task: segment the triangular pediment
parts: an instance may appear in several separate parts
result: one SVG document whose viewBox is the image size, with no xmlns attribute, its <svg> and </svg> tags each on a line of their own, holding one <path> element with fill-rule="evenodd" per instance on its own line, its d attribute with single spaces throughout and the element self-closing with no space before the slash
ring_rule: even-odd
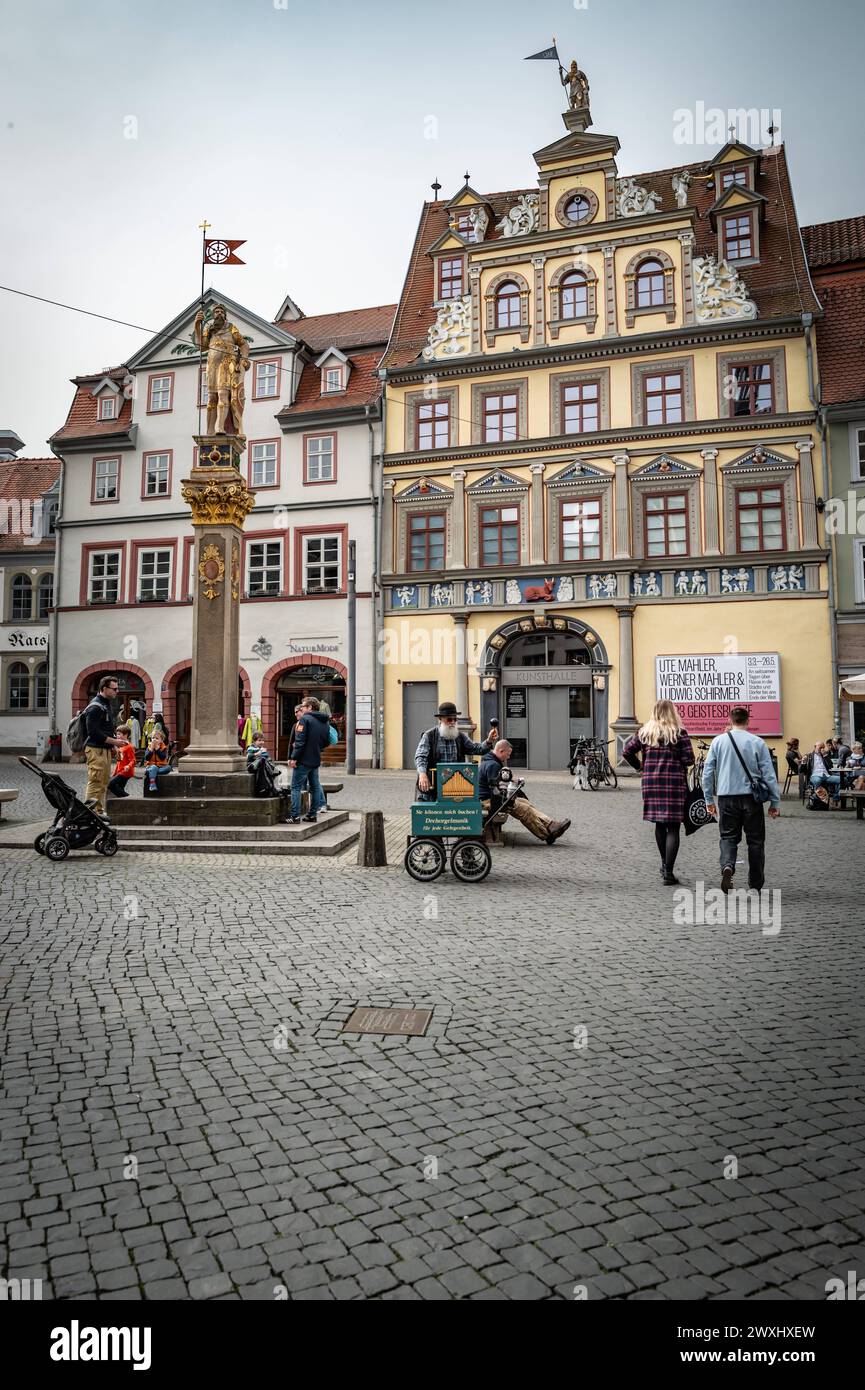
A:
<svg viewBox="0 0 865 1390">
<path fill-rule="evenodd" d="M 335 346 L 331 344 L 316 360 L 314 365 L 318 368 L 322 368 L 331 362 L 345 365 L 349 365 L 349 359 L 346 354 Z"/>
<path fill-rule="evenodd" d="M 448 212 L 485 204 L 485 198 L 475 191 L 470 185 L 466 184 L 459 191 L 445 206 Z"/>
<path fill-rule="evenodd" d="M 731 184 L 720 196 L 709 210 L 709 214 L 712 219 L 723 213 L 734 211 L 739 208 L 751 209 L 756 207 L 761 217 L 764 216 L 767 199 L 762 195 L 740 184 Z"/>
<path fill-rule="evenodd" d="M 503 470 L 496 470 L 489 473 L 465 490 L 472 493 L 519 489 L 527 490 L 529 486 L 527 482 Z"/>
<path fill-rule="evenodd" d="M 662 454 L 634 471 L 631 478 L 640 478 L 648 476 L 656 477 L 691 475 L 700 475 L 701 469 L 667 454 Z"/>
<path fill-rule="evenodd" d="M 758 444 L 744 454 L 722 466 L 721 472 L 725 473 L 729 471 L 757 471 L 766 469 L 789 470 L 797 467 L 797 460 L 783 455 Z"/>
<path fill-rule="evenodd" d="M 92 389 L 91 393 L 95 398 L 106 393 L 117 395 L 121 389 L 120 383 L 105 375 Z"/>
<path fill-rule="evenodd" d="M 396 494 L 394 500 L 399 502 L 437 496 L 443 498 L 451 497 L 453 494 L 451 489 L 426 479 L 420 479 Z"/>
<path fill-rule="evenodd" d="M 594 161 L 605 155 L 612 160 L 621 147 L 617 137 L 596 132 L 585 131 L 569 133 L 534 153 L 533 157 L 540 168 L 554 166 L 559 163 L 570 163 L 590 160 Z"/>
<path fill-rule="evenodd" d="M 450 227 L 437 238 L 437 239 L 427 250 L 426 254 L 430 255 L 450 251 L 464 251 L 467 244 L 466 240 Z"/>
<path fill-rule="evenodd" d="M 721 165 L 759 159 L 760 155 L 759 151 L 742 142 L 729 140 L 709 163 L 707 167 L 711 169 Z"/>
<path fill-rule="evenodd" d="M 172 358 L 182 358 L 197 355 L 193 337 L 193 322 L 202 302 L 199 297 L 190 304 L 128 360 L 129 370 L 139 370 L 153 363 L 164 363 Z M 205 312 L 219 302 L 225 306 L 228 318 L 248 340 L 251 348 L 282 351 L 296 348 L 298 339 L 290 333 L 262 318 L 211 287 L 205 291 L 204 300 Z"/>
<path fill-rule="evenodd" d="M 565 467 L 562 471 L 548 479 L 548 484 L 556 484 L 570 482 L 581 482 L 587 480 L 611 480 L 613 474 L 586 463 L 575 461 Z"/>
</svg>

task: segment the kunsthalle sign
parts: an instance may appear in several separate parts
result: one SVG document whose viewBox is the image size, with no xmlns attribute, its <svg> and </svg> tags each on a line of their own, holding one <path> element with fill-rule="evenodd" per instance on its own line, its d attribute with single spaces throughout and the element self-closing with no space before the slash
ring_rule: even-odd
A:
<svg viewBox="0 0 865 1390">
<path fill-rule="evenodd" d="M 740 653 L 735 655 L 715 654 L 656 656 L 656 698 L 671 700 L 678 708 L 688 732 L 692 734 L 718 734 L 725 730 L 731 706 L 742 704 L 751 711 L 750 730 L 760 735 L 778 735 L 782 734 L 780 679 L 780 657 L 778 653 Z"/>
</svg>

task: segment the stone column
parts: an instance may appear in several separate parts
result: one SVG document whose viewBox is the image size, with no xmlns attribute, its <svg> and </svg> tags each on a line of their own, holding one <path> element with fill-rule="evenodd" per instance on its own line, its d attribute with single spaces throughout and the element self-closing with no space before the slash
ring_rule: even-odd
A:
<svg viewBox="0 0 865 1390">
<path fill-rule="evenodd" d="M 704 462 L 704 476 L 703 497 L 704 503 L 705 555 L 720 555 L 719 507 L 717 465 L 718 449 L 706 448 L 700 451 Z"/>
<path fill-rule="evenodd" d="M 616 735 L 616 743 L 617 763 L 623 745 L 639 726 L 635 715 L 634 698 L 634 662 L 633 625 L 634 605 L 622 604 L 616 608 L 619 624 L 619 668 L 618 672 L 619 710 L 618 716 L 612 725 Z"/>
<path fill-rule="evenodd" d="M 604 277 L 605 319 L 604 336 L 618 336 L 618 330 L 615 276 L 615 244 L 605 244 L 602 248 L 604 256 Z"/>
<path fill-rule="evenodd" d="M 255 501 L 239 468 L 244 441 L 235 436 L 196 436 L 196 462 L 189 477 L 182 482 L 182 495 L 191 508 L 195 539 L 193 554 L 193 628 L 191 738 L 183 763 L 183 774 L 229 774 L 245 772 L 245 760 L 237 744 L 237 695 L 239 652 L 239 608 L 241 577 L 241 539 L 245 518 Z"/>
<path fill-rule="evenodd" d="M 533 326 L 533 345 L 538 346 L 543 344 L 545 340 L 545 302 L 544 269 L 546 258 L 546 253 L 540 253 L 532 256 L 532 263 L 534 270 L 534 311 L 532 316 Z"/>
<path fill-rule="evenodd" d="M 468 681 L 467 638 L 468 614 L 464 612 L 452 612 L 452 618 L 455 630 L 455 694 L 454 698 L 458 712 L 458 723 L 460 728 L 468 732 L 471 722 L 468 715 Z"/>
<path fill-rule="evenodd" d="M 613 455 L 615 469 L 614 492 L 615 505 L 614 530 L 614 559 L 629 558 L 631 554 L 630 537 L 630 508 L 628 471 L 629 457 L 627 453 Z"/>
<path fill-rule="evenodd" d="M 530 564 L 544 564 L 544 507 L 543 476 L 546 466 L 542 463 L 530 464 L 531 482 L 531 537 Z"/>
<path fill-rule="evenodd" d="M 814 446 L 812 440 L 804 440 L 796 443 L 796 448 L 799 454 L 799 488 L 801 500 L 802 530 L 802 545 L 804 549 L 815 548 L 819 545 L 812 451 Z M 795 523 L 788 527 L 791 534 L 787 541 L 789 545 L 795 528 Z M 796 548 L 794 543 L 790 548 Z"/>
<path fill-rule="evenodd" d="M 682 247 L 683 311 L 683 321 L 686 326 L 696 323 L 696 316 L 693 277 L 693 250 L 695 239 L 693 231 L 688 231 L 677 234 Z"/>
<path fill-rule="evenodd" d="M 481 352 L 481 319 L 483 308 L 481 301 L 480 284 L 481 270 L 480 266 L 472 265 L 469 268 L 469 279 L 471 303 L 471 343 L 470 350 L 473 355 Z"/>
<path fill-rule="evenodd" d="M 381 529 L 381 568 L 382 574 L 390 574 L 394 572 L 393 544 L 394 522 L 394 479 L 386 478 L 383 483 Z"/>
<path fill-rule="evenodd" d="M 453 485 L 453 499 L 451 521 L 451 544 L 449 564 L 451 568 L 465 568 L 465 489 L 466 469 L 456 469 L 451 474 Z"/>
</svg>

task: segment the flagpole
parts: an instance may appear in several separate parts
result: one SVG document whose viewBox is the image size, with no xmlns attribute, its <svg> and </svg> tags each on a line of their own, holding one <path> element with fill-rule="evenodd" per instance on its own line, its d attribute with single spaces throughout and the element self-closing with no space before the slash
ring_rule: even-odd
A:
<svg viewBox="0 0 865 1390">
<path fill-rule="evenodd" d="M 205 220 L 199 225 L 202 232 L 201 268 L 200 308 L 203 317 L 204 311 L 206 248 L 206 233 L 211 225 Z M 200 381 L 201 347 L 199 342 L 200 359 L 199 364 L 199 378 L 197 394 L 198 402 L 198 434 L 201 435 L 201 396 Z"/>
</svg>

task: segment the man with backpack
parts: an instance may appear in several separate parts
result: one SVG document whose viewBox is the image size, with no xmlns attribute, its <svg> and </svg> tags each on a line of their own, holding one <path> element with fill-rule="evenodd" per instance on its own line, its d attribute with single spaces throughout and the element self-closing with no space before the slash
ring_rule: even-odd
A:
<svg viewBox="0 0 865 1390">
<path fill-rule="evenodd" d="M 744 832 L 748 846 L 749 888 L 762 890 L 765 876 L 765 821 L 762 803 L 769 801 L 769 816 L 773 819 L 780 815 L 780 791 L 767 746 L 763 740 L 746 729 L 751 713 L 741 705 L 730 710 L 730 730 L 714 738 L 704 766 L 702 784 L 707 812 L 719 820 L 720 838 L 721 889 L 728 894 L 734 877 L 738 846 Z"/>
<path fill-rule="evenodd" d="M 415 753 L 415 765 L 418 773 L 416 791 L 416 800 L 434 800 L 430 775 L 439 763 L 465 762 L 470 756 L 481 755 L 492 749 L 498 737 L 498 729 L 494 724 L 489 738 L 480 744 L 472 740 L 459 730 L 457 720 L 458 711 L 454 703 L 444 702 L 439 705 L 437 712 L 439 723 L 433 728 L 423 732 Z"/>
<path fill-rule="evenodd" d="M 329 718 L 320 712 L 319 702 L 316 697 L 307 697 L 302 701 L 300 718 L 295 726 L 295 733 L 289 765 L 292 769 L 291 790 L 291 812 L 290 823 L 300 823 L 301 794 L 308 785 L 310 796 L 309 812 L 303 819 L 309 822 L 315 822 L 319 811 L 324 807 L 325 800 L 319 777 L 322 751 L 329 746 Z"/>
<path fill-rule="evenodd" d="M 88 777 L 84 795 L 84 802 L 103 818 L 107 820 L 106 805 L 107 792 L 112 770 L 112 748 L 123 746 L 125 740 L 115 736 L 115 724 L 111 702 L 118 694 L 118 683 L 116 677 L 106 676 L 100 680 L 98 693 L 77 718 L 77 743 L 81 743 L 81 733 L 84 732 L 83 748 L 87 766 Z M 73 738 L 68 738 L 73 751 L 81 751 L 80 747 L 74 748 Z"/>
</svg>

